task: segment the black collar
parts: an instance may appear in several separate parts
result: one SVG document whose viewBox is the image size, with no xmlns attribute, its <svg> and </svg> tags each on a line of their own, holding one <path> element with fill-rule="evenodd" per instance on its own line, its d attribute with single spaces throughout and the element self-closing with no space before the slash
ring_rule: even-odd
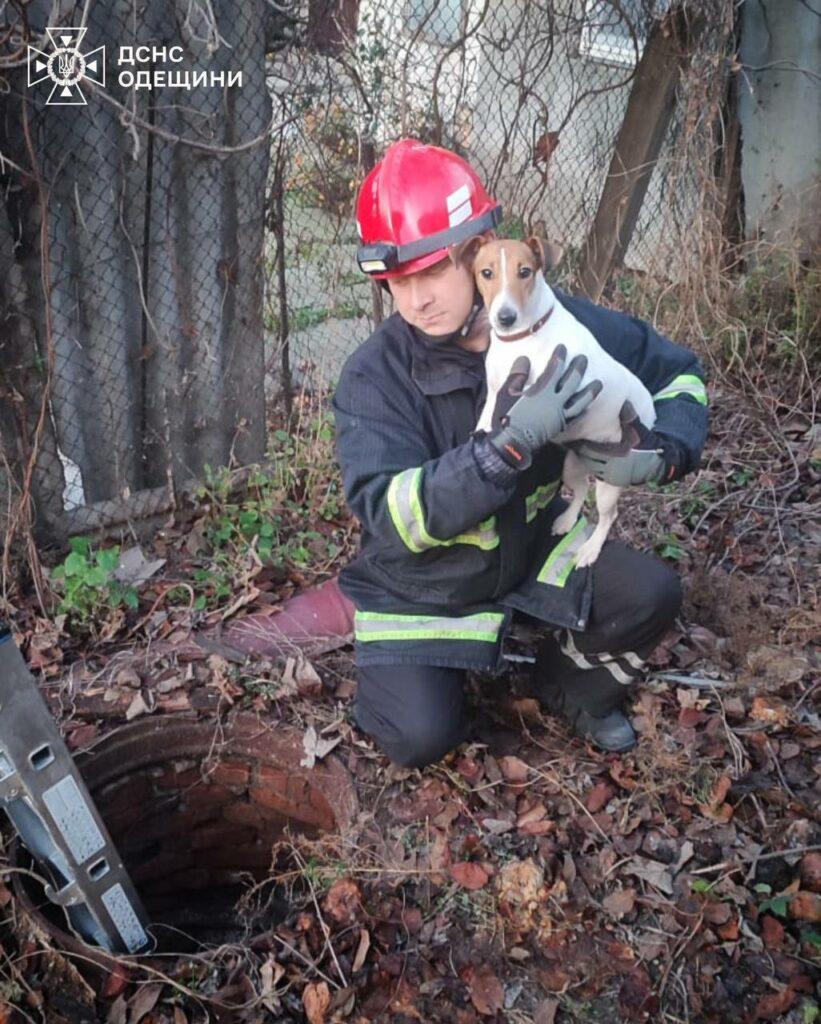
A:
<svg viewBox="0 0 821 1024">
<path fill-rule="evenodd" d="M 466 388 L 473 390 L 482 384 L 485 376 L 484 363 L 485 353 L 472 351 L 464 348 L 457 343 L 458 331 L 449 336 L 431 336 L 402 321 L 411 338 L 411 376 L 424 395 L 439 395 Z"/>
</svg>

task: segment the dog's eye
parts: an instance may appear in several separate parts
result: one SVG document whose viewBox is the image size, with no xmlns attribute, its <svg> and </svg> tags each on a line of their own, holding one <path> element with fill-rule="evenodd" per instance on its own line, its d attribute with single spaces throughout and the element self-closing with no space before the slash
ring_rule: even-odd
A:
<svg viewBox="0 0 821 1024">
<path fill-rule="evenodd" d="M 493 271 L 489 268 L 484 268 L 480 271 L 483 278 L 488 280 L 493 277 Z"/>
<path fill-rule="evenodd" d="M 519 268 L 518 275 L 521 278 L 527 278 L 531 276 L 532 272 L 532 268 L 527 266 L 523 266 Z"/>
</svg>

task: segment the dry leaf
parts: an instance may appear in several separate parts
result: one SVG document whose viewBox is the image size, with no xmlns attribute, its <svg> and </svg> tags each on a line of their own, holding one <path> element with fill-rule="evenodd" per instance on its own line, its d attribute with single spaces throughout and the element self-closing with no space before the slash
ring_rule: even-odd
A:
<svg viewBox="0 0 821 1024">
<path fill-rule="evenodd" d="M 776 1019 L 787 1012 L 792 1006 L 796 999 L 796 993 L 789 988 L 785 988 L 782 992 L 770 993 L 760 998 L 755 1008 L 755 1019 L 768 1021 Z"/>
<path fill-rule="evenodd" d="M 163 987 L 161 983 L 152 983 L 141 986 L 129 1002 L 129 1009 L 128 1024 L 138 1024 L 156 1005 Z"/>
<path fill-rule="evenodd" d="M 470 965 L 461 974 L 462 979 L 467 984 L 471 1000 L 479 1013 L 486 1016 L 493 1016 L 501 1010 L 504 1004 L 504 991 L 501 983 L 492 969 L 487 964 L 477 968 Z"/>
<path fill-rule="evenodd" d="M 326 895 L 323 905 L 325 911 L 336 923 L 350 922 L 354 920 L 361 901 L 361 892 L 356 882 L 348 878 L 342 878 L 333 884 Z"/>
<path fill-rule="evenodd" d="M 523 761 L 517 757 L 513 756 L 504 756 L 499 759 L 499 766 L 506 782 L 511 783 L 522 783 L 526 782 L 530 772 L 529 766 Z"/>
<path fill-rule="evenodd" d="M 634 875 L 646 881 L 663 892 L 672 895 L 674 890 L 672 878 L 668 869 L 660 863 L 646 858 L 634 858 L 623 867 L 625 873 Z"/>
<path fill-rule="evenodd" d="M 607 913 L 615 919 L 620 919 L 633 910 L 635 905 L 636 893 L 635 889 L 629 888 L 612 893 L 605 898 L 602 905 Z"/>
<path fill-rule="evenodd" d="M 791 917 L 817 924 L 821 922 L 821 894 L 802 891 L 797 891 L 789 902 L 789 912 Z"/>
<path fill-rule="evenodd" d="M 309 1024 L 325 1024 L 327 1011 L 330 1005 L 330 991 L 326 981 L 315 983 L 308 983 L 303 992 L 302 1001 Z"/>
<path fill-rule="evenodd" d="M 590 792 L 585 799 L 585 807 L 591 814 L 595 814 L 604 808 L 616 792 L 616 788 L 612 784 L 605 780 L 599 780 Z"/>
<path fill-rule="evenodd" d="M 343 740 L 341 734 L 331 738 L 320 738 L 312 725 L 307 728 L 303 738 L 304 757 L 300 760 L 300 765 L 309 769 L 313 769 L 317 760 L 321 760 Z"/>
<path fill-rule="evenodd" d="M 758 696 L 753 699 L 750 715 L 752 719 L 784 728 L 789 722 L 790 714 L 789 707 L 784 703 L 771 696 Z"/>
<path fill-rule="evenodd" d="M 367 930 L 363 928 L 360 931 L 360 937 L 352 968 L 354 974 L 363 967 L 370 945 L 370 936 Z"/>
<path fill-rule="evenodd" d="M 559 1005 L 559 1001 L 552 998 L 548 998 L 541 1001 L 535 1009 L 533 1020 L 533 1024 L 554 1024 L 556 1015 Z"/>
<path fill-rule="evenodd" d="M 461 886 L 470 890 L 478 890 L 486 885 L 490 876 L 481 864 L 473 862 L 462 861 L 452 865 L 449 870 L 451 877 Z"/>
<path fill-rule="evenodd" d="M 137 693 L 133 698 L 125 714 L 126 720 L 129 721 L 149 711 L 149 709 L 142 696 L 141 693 Z M 119 693 L 116 695 L 119 697 Z"/>
</svg>

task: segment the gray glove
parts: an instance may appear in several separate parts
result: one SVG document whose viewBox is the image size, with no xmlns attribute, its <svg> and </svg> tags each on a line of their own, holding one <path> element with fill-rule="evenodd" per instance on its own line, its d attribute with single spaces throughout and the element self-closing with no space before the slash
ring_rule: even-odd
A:
<svg viewBox="0 0 821 1024">
<path fill-rule="evenodd" d="M 679 468 L 674 444 L 665 443 L 659 435 L 644 426 L 629 401 L 625 401 L 620 413 L 622 428 L 622 439 L 618 442 L 582 442 L 572 445 L 574 451 L 586 468 L 590 475 L 619 487 L 642 484 L 653 481 L 667 481 L 676 477 Z"/>
<path fill-rule="evenodd" d="M 507 463 L 524 470 L 531 464 L 533 453 L 559 434 L 575 419 L 582 414 L 602 390 L 602 382 L 593 379 L 582 389 L 578 390 L 587 367 L 587 357 L 578 355 L 565 367 L 567 352 L 565 345 L 557 345 L 543 373 L 523 393 L 522 388 L 530 372 L 530 361 L 523 355 L 515 360 L 508 378 L 500 391 L 492 420 L 501 426 L 489 434 L 487 440 Z"/>
<path fill-rule="evenodd" d="M 619 487 L 642 484 L 660 479 L 666 463 L 662 451 L 634 449 L 622 456 L 610 456 L 599 453 L 591 453 L 581 446 L 576 452 L 590 475 Z"/>
</svg>

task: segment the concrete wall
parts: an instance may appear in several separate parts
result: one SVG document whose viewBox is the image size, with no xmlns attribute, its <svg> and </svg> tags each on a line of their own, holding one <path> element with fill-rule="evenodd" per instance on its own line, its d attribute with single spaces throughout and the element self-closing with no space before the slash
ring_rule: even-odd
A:
<svg viewBox="0 0 821 1024">
<path fill-rule="evenodd" d="M 804 249 L 818 251 L 821 240 L 821 92 L 821 17 L 810 9 L 818 3 L 804 5 L 798 0 L 746 0 L 741 11 L 741 58 L 745 66 L 739 91 L 739 113 L 742 130 L 742 177 L 744 187 L 747 235 L 751 238 L 760 237 L 776 243 L 791 244 L 798 240 Z"/>
</svg>

